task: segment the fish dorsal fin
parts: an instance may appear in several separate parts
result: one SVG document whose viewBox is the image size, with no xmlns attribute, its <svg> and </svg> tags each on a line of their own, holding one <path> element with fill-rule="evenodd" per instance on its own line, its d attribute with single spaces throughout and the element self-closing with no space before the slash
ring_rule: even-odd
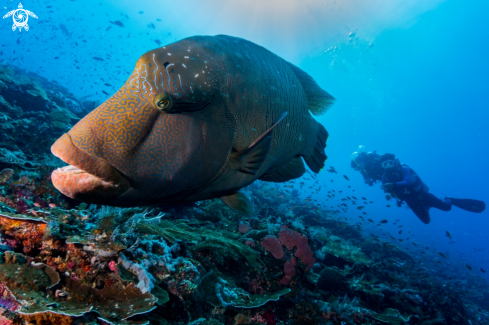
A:
<svg viewBox="0 0 489 325">
<path fill-rule="evenodd" d="M 301 69 L 291 63 L 287 62 L 288 65 L 294 73 L 301 83 L 306 95 L 308 106 L 312 114 L 316 115 L 320 115 L 326 112 L 336 99 L 320 87 L 312 77 Z"/>
<path fill-rule="evenodd" d="M 250 174 L 256 174 L 263 164 L 265 160 L 270 149 L 272 137 L 272 132 L 276 125 L 285 118 L 288 112 L 284 112 L 278 119 L 270 128 L 251 144 L 245 149 L 237 153 L 233 157 L 233 163 L 239 171 Z"/>
<path fill-rule="evenodd" d="M 242 214 L 247 217 L 253 217 L 254 213 L 253 208 L 250 201 L 246 196 L 246 195 L 239 191 L 238 191 L 230 195 L 221 197 L 221 200 L 230 208 L 234 211 Z"/>
</svg>

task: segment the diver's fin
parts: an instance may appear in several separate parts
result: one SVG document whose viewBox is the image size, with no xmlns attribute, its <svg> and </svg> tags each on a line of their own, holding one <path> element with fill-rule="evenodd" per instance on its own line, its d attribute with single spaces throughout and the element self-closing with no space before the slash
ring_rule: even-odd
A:
<svg viewBox="0 0 489 325">
<path fill-rule="evenodd" d="M 450 200 L 453 205 L 464 210 L 477 213 L 480 213 L 484 211 L 486 207 L 486 205 L 484 201 L 469 199 L 461 199 L 453 198 L 449 197 L 448 199 Z"/>
<path fill-rule="evenodd" d="M 234 211 L 242 214 L 247 217 L 253 217 L 254 213 L 253 208 L 249 199 L 241 192 L 238 191 L 230 195 L 221 197 L 221 200 L 230 208 Z"/>
<path fill-rule="evenodd" d="M 250 174 L 256 174 L 263 164 L 265 160 L 270 149 L 272 137 L 272 132 L 274 128 L 287 114 L 285 111 L 278 119 L 270 128 L 251 144 L 245 149 L 235 154 L 232 158 L 233 159 L 232 164 L 236 166 L 239 171 Z"/>
<path fill-rule="evenodd" d="M 271 182 L 284 182 L 301 177 L 306 171 L 304 164 L 301 157 L 294 157 L 289 163 L 284 166 L 280 166 L 272 170 L 271 174 L 265 174 L 260 177 L 259 180 Z"/>
<path fill-rule="evenodd" d="M 324 166 L 325 161 L 327 157 L 324 152 L 326 146 L 326 142 L 328 138 L 328 133 L 324 127 L 319 123 L 317 123 L 318 130 L 317 135 L 316 142 L 313 151 L 311 155 L 307 157 L 303 157 L 305 161 L 308 166 L 313 172 L 318 173 Z"/>
<path fill-rule="evenodd" d="M 329 108 L 334 102 L 336 99 L 327 92 L 321 88 L 311 76 L 302 70 L 291 63 L 287 62 L 288 65 L 294 73 L 301 83 L 306 95 L 308 106 L 312 114 L 316 115 L 320 115 L 326 112 Z"/>
</svg>

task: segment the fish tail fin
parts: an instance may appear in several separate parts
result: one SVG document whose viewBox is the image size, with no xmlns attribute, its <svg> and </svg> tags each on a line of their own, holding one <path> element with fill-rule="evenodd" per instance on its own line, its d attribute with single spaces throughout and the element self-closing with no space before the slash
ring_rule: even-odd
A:
<svg viewBox="0 0 489 325">
<path fill-rule="evenodd" d="M 319 173 L 324 166 L 327 157 L 324 151 L 326 146 L 326 142 L 329 135 L 324 126 L 317 122 L 317 133 L 315 145 L 311 155 L 303 158 L 306 163 L 311 170 L 316 173 Z"/>
<path fill-rule="evenodd" d="M 327 92 L 321 88 L 311 76 L 302 70 L 291 63 L 287 62 L 288 66 L 294 73 L 299 80 L 305 92 L 308 105 L 309 109 L 313 115 L 320 115 L 326 112 L 334 102 L 336 99 Z"/>
</svg>

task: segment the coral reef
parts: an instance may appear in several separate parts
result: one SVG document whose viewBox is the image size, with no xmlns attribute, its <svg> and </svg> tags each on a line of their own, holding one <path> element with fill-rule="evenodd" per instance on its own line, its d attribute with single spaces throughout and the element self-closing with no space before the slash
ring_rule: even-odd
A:
<svg viewBox="0 0 489 325">
<path fill-rule="evenodd" d="M 0 324 L 175 324 L 206 325 L 243 324 L 293 325 L 324 324 L 455 324 L 480 325 L 489 323 L 489 286 L 485 280 L 472 274 L 450 274 L 429 250 L 422 250 L 427 259 L 422 264 L 403 248 L 371 234 L 363 235 L 360 225 L 347 223 L 342 215 L 346 207 L 326 209 L 323 204 L 303 195 L 303 181 L 282 185 L 258 181 L 243 189 L 252 200 L 256 217 L 245 219 L 225 206 L 219 199 L 184 205 L 147 208 L 119 208 L 84 204 L 68 199 L 53 188 L 49 175 L 60 164 L 49 155 L 49 147 L 54 139 L 86 113 L 93 103 L 82 103 L 61 87 L 15 68 L 0 66 L 0 132 L 6 135 L 0 141 Z M 326 196 L 335 198 L 336 191 L 330 190 Z M 32 137 L 42 139 L 33 146 Z"/>
</svg>

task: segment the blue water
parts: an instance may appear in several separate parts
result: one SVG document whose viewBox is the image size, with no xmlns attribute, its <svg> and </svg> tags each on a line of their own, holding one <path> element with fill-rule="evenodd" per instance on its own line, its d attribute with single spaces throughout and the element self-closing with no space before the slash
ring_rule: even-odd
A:
<svg viewBox="0 0 489 325">
<path fill-rule="evenodd" d="M 400 244 L 418 253 L 410 241 L 447 255 L 450 268 L 464 272 L 479 272 L 481 267 L 489 269 L 487 254 L 489 242 L 486 238 L 488 213 L 474 214 L 455 208 L 450 212 L 431 210 L 432 222 L 428 225 L 422 224 L 411 211 L 403 208 L 387 207 L 379 186 L 370 187 L 364 184 L 361 175 L 350 168 L 350 155 L 360 145 L 380 153 L 391 152 L 417 172 L 435 195 L 472 198 L 489 201 L 489 179 L 488 130 L 489 56 L 489 2 L 480 0 L 412 1 L 376 0 L 368 1 L 275 1 L 148 1 L 35 1 L 23 1 L 24 8 L 33 11 L 39 18 L 29 18 L 30 31 L 11 32 L 12 18 L 0 20 L 0 60 L 10 62 L 42 75 L 63 85 L 78 96 L 100 102 L 116 91 L 128 77 L 140 55 L 156 47 L 198 34 L 226 34 L 245 38 L 269 49 L 305 70 L 338 100 L 330 111 L 319 118 L 330 134 L 327 166 L 335 166 L 339 175 L 323 172 L 318 176 L 323 189 L 316 198 L 324 201 L 326 191 L 333 189 L 347 195 L 364 196 L 373 201 L 364 211 L 375 221 L 389 219 L 389 223 L 381 227 L 364 223 L 365 232 L 377 234 L 388 240 L 388 234 L 410 240 Z M 3 14 L 18 7 L 18 1 L 2 1 L 0 8 Z M 358 210 L 350 208 L 344 216 L 352 223 L 360 222 Z M 335 206 L 342 202 L 329 200 L 326 205 Z M 399 224 L 404 225 L 402 236 L 397 234 Z M 445 235 L 447 230 L 452 234 L 454 243 Z M 124 28 L 109 22 L 121 21 Z M 463 268 L 465 264 L 472 265 L 473 271 Z M 392 224 L 397 218 L 402 220 L 396 225 Z"/>
</svg>

